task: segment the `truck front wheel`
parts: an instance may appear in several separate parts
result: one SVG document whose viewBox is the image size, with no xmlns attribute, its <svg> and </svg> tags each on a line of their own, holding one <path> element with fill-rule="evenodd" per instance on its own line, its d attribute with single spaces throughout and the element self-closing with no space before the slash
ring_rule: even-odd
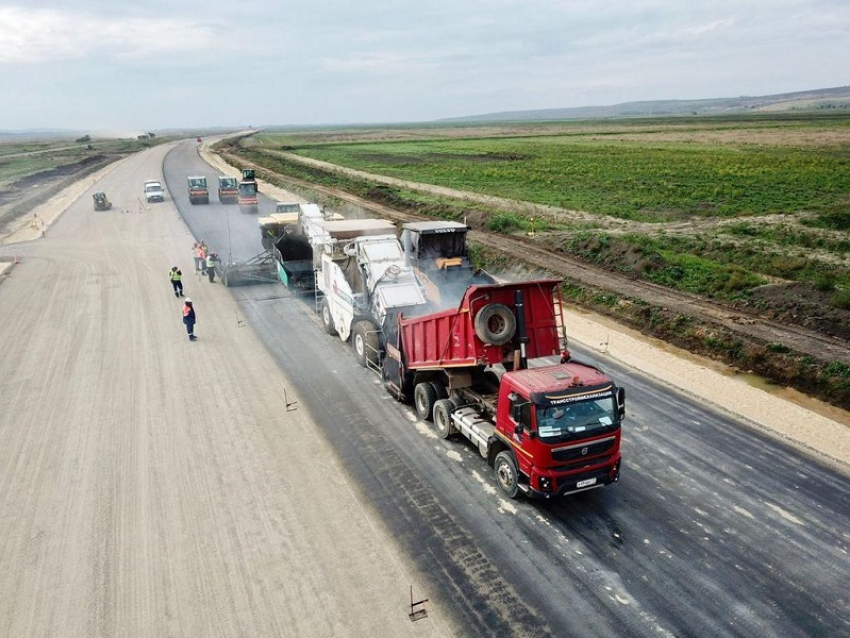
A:
<svg viewBox="0 0 850 638">
<path fill-rule="evenodd" d="M 433 408 L 433 422 L 437 433 L 440 438 L 447 439 L 453 435 L 456 431 L 451 418 L 451 415 L 455 408 L 454 403 L 446 398 L 435 401 Z"/>
<path fill-rule="evenodd" d="M 437 400 L 437 394 L 432 384 L 428 382 L 424 382 L 416 385 L 414 389 L 414 404 L 416 411 L 418 417 L 423 420 L 431 420 L 434 405 Z"/>
<path fill-rule="evenodd" d="M 496 457 L 494 464 L 494 468 L 498 484 L 500 488 L 506 496 L 512 499 L 516 498 L 519 488 L 519 476 L 515 460 L 510 452 L 506 451 L 502 451 Z"/>
</svg>

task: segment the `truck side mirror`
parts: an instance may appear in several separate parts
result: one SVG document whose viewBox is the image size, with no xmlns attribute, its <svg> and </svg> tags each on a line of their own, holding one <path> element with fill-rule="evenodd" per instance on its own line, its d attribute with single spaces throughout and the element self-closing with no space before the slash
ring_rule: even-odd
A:
<svg viewBox="0 0 850 638">
<path fill-rule="evenodd" d="M 625 416 L 625 388 L 620 387 L 617 390 L 616 400 L 617 398 L 618 414 L 620 420 L 623 420 Z"/>
</svg>

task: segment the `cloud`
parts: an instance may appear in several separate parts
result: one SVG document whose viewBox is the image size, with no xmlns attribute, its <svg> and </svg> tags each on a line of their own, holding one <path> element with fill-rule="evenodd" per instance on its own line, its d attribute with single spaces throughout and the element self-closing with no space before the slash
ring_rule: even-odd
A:
<svg viewBox="0 0 850 638">
<path fill-rule="evenodd" d="M 371 51 L 352 55 L 344 58 L 325 58 L 321 60 L 320 67 L 326 71 L 346 73 L 356 71 L 375 73 L 389 73 L 410 72 L 415 69 L 436 68 L 436 64 L 433 60 L 420 56 L 390 52 Z"/>
<path fill-rule="evenodd" d="M 0 64 L 32 64 L 56 61 L 77 60 L 106 53 L 111 57 L 139 58 L 177 52 L 202 51 L 215 41 L 217 30 L 212 25 L 177 19 L 134 17 L 111 18 L 90 14 L 51 9 L 27 9 L 20 7 L 0 7 Z"/>
<path fill-rule="evenodd" d="M 724 19 L 722 20 L 717 20 L 708 23 L 685 28 L 684 33 L 690 36 L 698 36 L 723 29 L 733 25 L 734 21 L 729 19 Z"/>
<path fill-rule="evenodd" d="M 755 95 L 846 84 L 846 27 L 850 22 L 850 1 L 841 0 L 695 0 L 685 3 L 655 0 L 587 0 L 431 0 L 412 4 L 380 0 L 304 2 L 300 0 L 226 2 L 222 0 L 146 0 L 142 4 L 116 0 L 31 0 L 0 0 L 0 85 L 13 88 L 2 102 L 3 127 L 55 126 L 64 124 L 163 127 L 186 124 L 215 125 L 236 122 L 297 124 L 420 120 L 488 112 L 617 103 L 634 100 Z M 157 78 L 155 92 L 146 78 Z"/>
</svg>

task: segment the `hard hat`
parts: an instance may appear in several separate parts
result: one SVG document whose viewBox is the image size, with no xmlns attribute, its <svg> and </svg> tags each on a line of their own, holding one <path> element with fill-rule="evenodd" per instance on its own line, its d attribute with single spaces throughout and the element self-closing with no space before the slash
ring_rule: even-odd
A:
<svg viewBox="0 0 850 638">
<path fill-rule="evenodd" d="M 192 302 L 191 298 L 186 298 L 185 301 L 185 303 L 192 303 Z"/>
</svg>

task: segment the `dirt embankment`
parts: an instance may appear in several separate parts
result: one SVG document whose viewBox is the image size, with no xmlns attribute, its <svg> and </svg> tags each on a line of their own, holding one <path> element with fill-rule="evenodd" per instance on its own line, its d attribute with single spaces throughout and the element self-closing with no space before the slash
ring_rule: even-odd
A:
<svg viewBox="0 0 850 638">
<path fill-rule="evenodd" d="M 30 216 L 33 211 L 65 189 L 79 183 L 85 178 L 94 174 L 124 157 L 123 155 L 109 154 L 94 154 L 79 161 L 23 177 L 10 184 L 0 191 L 0 237 L 10 234 L 20 226 L 22 218 Z"/>
</svg>

